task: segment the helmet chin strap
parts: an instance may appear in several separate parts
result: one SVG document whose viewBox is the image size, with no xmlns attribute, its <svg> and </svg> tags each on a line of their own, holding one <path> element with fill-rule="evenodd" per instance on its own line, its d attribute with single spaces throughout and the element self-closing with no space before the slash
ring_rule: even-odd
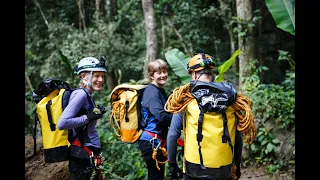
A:
<svg viewBox="0 0 320 180">
<path fill-rule="evenodd" d="M 90 74 L 89 80 L 90 78 L 89 83 L 87 83 L 88 86 L 93 89 L 92 84 L 92 75 L 93 71 L 91 71 Z"/>
<path fill-rule="evenodd" d="M 92 70 L 90 73 L 90 78 L 88 79 L 90 79 L 88 83 L 85 79 L 81 79 L 82 82 L 89 87 L 93 89 L 92 85 L 91 81 L 92 83 Z"/>
</svg>

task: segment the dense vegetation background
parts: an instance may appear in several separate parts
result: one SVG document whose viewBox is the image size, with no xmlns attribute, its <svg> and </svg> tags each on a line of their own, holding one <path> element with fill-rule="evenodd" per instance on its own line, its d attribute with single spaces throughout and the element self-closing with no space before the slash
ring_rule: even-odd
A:
<svg viewBox="0 0 320 180">
<path fill-rule="evenodd" d="M 240 91 L 248 96 L 253 103 L 252 107 L 257 125 L 257 137 L 252 145 L 245 144 L 242 166 L 247 166 L 253 163 L 266 164 L 270 173 L 276 173 L 287 168 L 295 166 L 295 66 L 294 0 L 258 0 L 254 1 L 234 0 L 140 0 L 97 0 L 93 1 L 79 0 L 56 1 L 52 0 L 26 0 L 25 5 L 25 119 L 25 135 L 32 134 L 32 128 L 35 105 L 32 99 L 32 92 L 42 79 L 53 77 L 65 80 L 76 88 L 78 79 L 73 73 L 73 68 L 81 58 L 93 55 L 103 55 L 107 57 L 108 74 L 105 85 L 100 98 L 99 93 L 95 94 L 96 101 L 105 105 L 109 111 L 100 122 L 97 128 L 102 141 L 105 166 L 104 177 L 131 179 L 137 179 L 146 177 L 146 169 L 138 150 L 135 144 L 121 144 L 115 137 L 113 131 L 109 126 L 110 104 L 109 94 L 116 85 L 126 82 L 135 83 L 145 82 L 146 74 L 146 64 L 155 59 L 160 58 L 168 61 L 166 53 L 176 49 L 187 58 L 191 57 L 197 52 L 205 52 L 215 57 L 217 67 L 225 63 L 237 49 L 242 52 L 224 75 L 224 80 L 235 83 Z M 166 90 L 170 94 L 174 88 L 183 84 L 176 72 L 170 67 Z M 218 67 L 214 74 L 219 75 Z"/>
</svg>

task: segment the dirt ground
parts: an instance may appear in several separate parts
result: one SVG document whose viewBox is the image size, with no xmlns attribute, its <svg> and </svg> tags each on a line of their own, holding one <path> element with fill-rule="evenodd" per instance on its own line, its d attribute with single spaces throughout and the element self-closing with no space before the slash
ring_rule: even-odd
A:
<svg viewBox="0 0 320 180">
<path fill-rule="evenodd" d="M 45 163 L 42 148 L 41 140 L 39 138 L 37 141 L 37 151 L 36 156 L 32 156 L 33 152 L 33 138 L 30 136 L 26 136 L 25 139 L 25 179 L 28 180 L 72 180 L 73 176 L 68 171 L 68 161 L 61 162 L 55 163 Z M 249 166 L 251 167 L 241 168 L 241 180 L 295 180 L 295 170 L 293 169 L 273 175 L 268 174 L 265 167 Z"/>
</svg>

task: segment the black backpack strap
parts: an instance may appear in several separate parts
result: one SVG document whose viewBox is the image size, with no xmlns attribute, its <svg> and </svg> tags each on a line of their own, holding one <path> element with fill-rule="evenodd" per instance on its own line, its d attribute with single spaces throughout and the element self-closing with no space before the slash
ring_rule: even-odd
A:
<svg viewBox="0 0 320 180">
<path fill-rule="evenodd" d="M 36 136 L 37 126 L 38 116 L 36 110 L 34 112 L 35 115 L 34 120 L 34 124 L 33 131 L 34 129 L 33 133 L 34 147 L 34 151 L 33 155 L 37 154 L 36 153 L 37 148 L 36 147 Z"/>
<path fill-rule="evenodd" d="M 203 137 L 202 133 L 202 129 L 204 114 L 204 110 L 202 109 L 200 109 L 200 112 L 198 122 L 198 132 L 196 136 L 197 136 L 198 145 L 199 149 L 198 148 L 200 159 L 200 165 L 202 169 L 206 169 L 205 165 L 204 167 L 203 159 L 202 155 L 200 142 L 202 142 Z"/>
<path fill-rule="evenodd" d="M 74 137 L 72 131 L 69 131 L 68 134 L 69 139 L 68 139 L 71 144 L 75 139 L 79 137 L 79 140 L 82 147 L 84 146 L 84 133 L 87 127 L 87 123 L 86 125 L 84 125 L 80 127 L 79 126 L 78 132 L 76 128 L 75 132 L 76 134 Z M 85 89 L 81 88 L 82 89 L 83 89 L 87 96 L 87 99 L 91 106 L 91 107 L 95 107 L 95 103 L 93 102 L 91 97 L 87 91 Z"/>
<path fill-rule="evenodd" d="M 73 136 L 72 130 L 71 128 L 68 132 L 68 137 L 69 137 L 68 139 L 71 144 L 72 144 L 75 139 L 79 137 L 82 148 L 84 145 L 84 138 L 83 131 L 84 133 L 87 127 L 87 125 L 84 125 L 78 128 L 80 129 L 78 132 L 76 131 L 75 130 L 76 134 L 77 135 Z"/>
<path fill-rule="evenodd" d="M 49 100 L 46 105 L 46 109 L 49 123 L 50 123 L 50 127 L 51 131 L 55 131 L 56 127 L 56 124 L 53 123 L 52 116 L 50 108 L 51 104 L 52 106 L 52 102 L 53 101 Z"/>
<path fill-rule="evenodd" d="M 96 107 L 96 106 L 91 97 L 85 89 L 81 88 L 82 89 L 83 89 L 87 96 L 87 98 L 89 102 L 92 107 Z"/>
<path fill-rule="evenodd" d="M 231 149 L 233 155 L 233 147 L 230 136 L 228 129 L 228 121 L 225 111 L 222 112 L 223 122 L 223 127 L 224 129 L 222 137 L 222 143 L 224 143 L 228 142 L 229 145 Z"/>
<path fill-rule="evenodd" d="M 129 105 L 129 101 L 127 100 L 125 104 L 125 122 L 129 122 L 128 113 Z"/>
</svg>

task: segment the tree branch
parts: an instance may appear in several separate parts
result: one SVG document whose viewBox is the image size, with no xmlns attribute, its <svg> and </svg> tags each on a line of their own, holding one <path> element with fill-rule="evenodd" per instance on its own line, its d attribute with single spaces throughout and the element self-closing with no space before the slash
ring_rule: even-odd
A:
<svg viewBox="0 0 320 180">
<path fill-rule="evenodd" d="M 27 82 L 29 86 L 32 91 L 34 90 L 29 77 L 28 77 L 26 73 L 25 72 L 25 77 Z"/>
<path fill-rule="evenodd" d="M 188 53 L 188 50 L 185 44 L 182 36 L 174 26 L 171 22 L 171 21 L 167 19 L 167 23 L 172 27 L 175 33 L 179 38 L 183 47 L 185 52 Z"/>
<path fill-rule="evenodd" d="M 43 12 L 39 3 L 35 0 L 32 1 L 35 3 L 39 10 L 45 22 L 45 23 L 49 29 L 49 24 L 46 18 L 46 17 Z"/>
</svg>

